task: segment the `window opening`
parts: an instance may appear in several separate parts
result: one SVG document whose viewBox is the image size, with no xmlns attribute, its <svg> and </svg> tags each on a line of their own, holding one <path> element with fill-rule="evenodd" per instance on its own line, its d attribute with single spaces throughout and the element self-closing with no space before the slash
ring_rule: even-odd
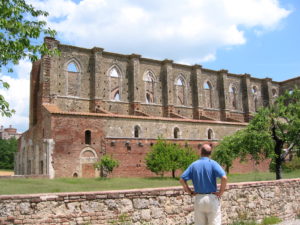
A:
<svg viewBox="0 0 300 225">
<path fill-rule="evenodd" d="M 85 144 L 86 144 L 90 145 L 91 143 L 91 131 L 90 130 L 86 130 L 85 133 Z"/>
</svg>

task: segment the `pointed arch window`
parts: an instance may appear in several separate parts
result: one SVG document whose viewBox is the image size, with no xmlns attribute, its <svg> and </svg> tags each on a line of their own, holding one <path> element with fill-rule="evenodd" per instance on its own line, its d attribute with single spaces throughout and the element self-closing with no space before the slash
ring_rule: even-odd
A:
<svg viewBox="0 0 300 225">
<path fill-rule="evenodd" d="M 272 97 L 277 97 L 277 90 L 276 89 L 272 89 Z"/>
<path fill-rule="evenodd" d="M 185 88 L 186 84 L 185 80 L 181 75 L 176 79 L 175 83 L 176 99 L 176 101 L 174 101 L 178 104 L 176 105 L 185 105 L 186 103 L 186 92 Z"/>
<path fill-rule="evenodd" d="M 145 74 L 144 78 L 145 88 L 145 99 L 146 103 L 151 104 L 149 103 L 154 103 L 155 99 L 154 97 L 155 89 L 155 80 L 156 80 L 154 75 L 151 71 L 147 71 Z"/>
<path fill-rule="evenodd" d="M 111 67 L 108 72 L 109 80 L 109 86 L 110 96 L 110 100 L 119 101 L 121 100 L 120 90 L 121 84 L 121 73 L 119 68 L 115 65 Z"/>
<path fill-rule="evenodd" d="M 213 138 L 213 130 L 212 129 L 208 129 L 207 134 L 208 140 L 212 140 Z"/>
<path fill-rule="evenodd" d="M 85 144 L 86 144 L 90 145 L 91 143 L 91 131 L 90 130 L 86 130 L 85 133 Z"/>
<path fill-rule="evenodd" d="M 177 128 L 174 128 L 174 138 L 177 139 L 179 138 L 179 132 L 180 132 L 179 128 L 175 127 Z"/>
<path fill-rule="evenodd" d="M 80 94 L 80 79 L 81 79 L 80 75 L 80 71 L 78 63 L 77 63 L 73 60 L 67 64 L 67 95 L 72 96 L 79 96 Z"/>
<path fill-rule="evenodd" d="M 211 85 L 210 81 L 206 81 L 205 83 L 204 81 L 204 92 L 205 100 L 205 104 L 207 108 L 211 108 L 213 107 L 212 96 L 213 95 L 212 90 L 212 83 Z"/>
<path fill-rule="evenodd" d="M 134 128 L 134 136 L 135 138 L 139 138 L 140 137 L 141 129 L 137 124 Z"/>
<path fill-rule="evenodd" d="M 233 108 L 233 109 L 237 109 L 237 92 L 235 87 L 231 85 L 229 89 L 229 93 L 230 97 L 231 105 Z"/>
</svg>

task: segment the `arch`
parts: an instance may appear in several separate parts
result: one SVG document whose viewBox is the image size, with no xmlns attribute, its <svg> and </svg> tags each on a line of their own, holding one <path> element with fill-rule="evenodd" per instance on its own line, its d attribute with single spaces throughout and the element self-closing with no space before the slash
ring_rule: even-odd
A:
<svg viewBox="0 0 300 225">
<path fill-rule="evenodd" d="M 178 127 L 175 127 L 173 133 L 173 135 L 174 139 L 178 139 L 180 135 L 180 131 Z"/>
<path fill-rule="evenodd" d="M 121 89 L 122 74 L 121 70 L 117 65 L 113 65 L 108 69 L 107 73 L 109 84 L 109 99 L 115 101 L 120 101 L 122 96 L 121 97 L 121 92 L 120 87 Z"/>
<path fill-rule="evenodd" d="M 66 77 L 66 94 L 69 96 L 80 96 L 81 76 L 81 67 L 79 61 L 74 58 L 73 58 L 68 61 L 67 61 L 65 65 Z"/>
<path fill-rule="evenodd" d="M 277 97 L 277 91 L 274 87 L 272 90 L 272 97 Z"/>
<path fill-rule="evenodd" d="M 141 130 L 140 126 L 136 125 L 135 127 L 134 125 L 134 136 L 135 138 L 139 138 L 141 134 Z"/>
<path fill-rule="evenodd" d="M 208 108 L 213 108 L 213 87 L 211 82 L 207 80 L 208 81 L 205 81 L 203 85 L 204 91 L 204 96 L 205 106 Z"/>
<path fill-rule="evenodd" d="M 237 91 L 236 87 L 232 84 L 230 84 L 229 89 L 229 94 L 231 106 L 234 108 L 232 109 L 237 109 Z"/>
<path fill-rule="evenodd" d="M 175 92 L 176 98 L 175 96 L 175 101 L 177 104 L 178 105 L 185 105 L 186 103 L 186 81 L 183 75 L 181 74 L 176 78 L 175 83 Z"/>
<path fill-rule="evenodd" d="M 257 89 L 258 90 L 257 86 L 252 86 L 252 89 L 251 90 L 254 95 L 258 94 L 257 93 Z"/>
<path fill-rule="evenodd" d="M 80 153 L 80 158 L 97 158 L 97 154 L 95 150 L 90 147 L 87 147 L 83 149 L 82 150 Z"/>
<path fill-rule="evenodd" d="M 91 143 L 91 131 L 90 130 L 86 130 L 85 133 L 85 144 L 86 144 L 90 145 Z"/>
<path fill-rule="evenodd" d="M 155 88 L 156 78 L 153 72 L 149 70 L 147 70 L 144 74 L 143 78 L 145 87 L 145 101 L 147 104 L 156 102 L 155 101 L 155 97 L 154 95 L 155 91 Z"/>
<path fill-rule="evenodd" d="M 214 137 L 214 133 L 212 129 L 210 127 L 207 131 L 207 136 L 208 140 L 212 140 Z"/>
</svg>

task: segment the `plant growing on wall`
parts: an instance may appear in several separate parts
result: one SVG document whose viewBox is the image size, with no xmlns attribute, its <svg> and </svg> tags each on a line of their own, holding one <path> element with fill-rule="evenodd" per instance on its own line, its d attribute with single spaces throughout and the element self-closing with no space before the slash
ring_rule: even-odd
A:
<svg viewBox="0 0 300 225">
<path fill-rule="evenodd" d="M 39 39 L 44 36 L 54 37 L 56 33 L 54 30 L 46 27 L 46 22 L 40 19 L 42 17 L 48 16 L 47 12 L 41 10 L 37 10 L 29 4 L 27 4 L 25 0 L 7 0 L 3 1 L 0 1 L 0 45 L 1 52 L 0 57 L 0 73 L 4 67 L 8 67 L 8 71 L 12 73 L 12 64 L 18 64 L 20 59 L 29 58 L 32 62 L 37 60 L 39 55 L 48 55 L 57 54 L 58 50 L 49 50 L 45 44 L 37 44 Z M 0 111 L 3 116 L 11 116 L 14 111 L 9 108 L 9 105 L 2 95 L 0 95 Z M 4 88 L 9 88 L 9 84 L 0 80 Z"/>
<path fill-rule="evenodd" d="M 192 148 L 188 147 L 183 148 L 177 144 L 168 142 L 160 138 L 159 138 L 156 144 L 151 147 L 151 151 L 147 154 L 145 159 L 146 161 L 147 168 L 158 175 L 164 176 L 164 172 L 172 172 L 172 177 L 175 178 L 175 174 L 176 170 L 181 169 L 183 170 L 187 168 L 189 164 L 196 160 L 198 157 L 196 153 Z"/>
<path fill-rule="evenodd" d="M 113 172 L 114 169 L 119 166 L 119 162 L 108 155 L 104 155 L 99 162 L 95 163 L 94 166 L 96 168 L 99 170 L 100 170 L 100 176 L 103 177 L 107 177 L 108 174 Z"/>
<path fill-rule="evenodd" d="M 300 89 L 295 88 L 293 91 L 286 92 L 275 100 L 275 104 L 269 107 L 260 109 L 255 115 L 246 128 L 237 132 L 231 136 L 225 138 L 216 148 L 213 153 L 213 158 L 226 167 L 228 171 L 232 165 L 232 161 L 237 158 L 243 161 L 249 156 L 258 163 L 261 159 L 269 158 L 273 159 L 275 163 L 276 180 L 282 178 L 281 172 L 282 164 L 286 158 L 291 152 L 293 150 L 299 153 L 300 145 Z"/>
</svg>

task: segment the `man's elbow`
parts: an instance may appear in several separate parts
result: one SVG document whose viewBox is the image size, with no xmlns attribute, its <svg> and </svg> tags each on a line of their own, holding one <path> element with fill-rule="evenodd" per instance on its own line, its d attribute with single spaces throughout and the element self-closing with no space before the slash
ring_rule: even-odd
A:
<svg viewBox="0 0 300 225">
<path fill-rule="evenodd" d="M 222 181 L 227 182 L 228 179 L 226 175 L 224 176 L 222 176 L 221 179 Z"/>
</svg>

